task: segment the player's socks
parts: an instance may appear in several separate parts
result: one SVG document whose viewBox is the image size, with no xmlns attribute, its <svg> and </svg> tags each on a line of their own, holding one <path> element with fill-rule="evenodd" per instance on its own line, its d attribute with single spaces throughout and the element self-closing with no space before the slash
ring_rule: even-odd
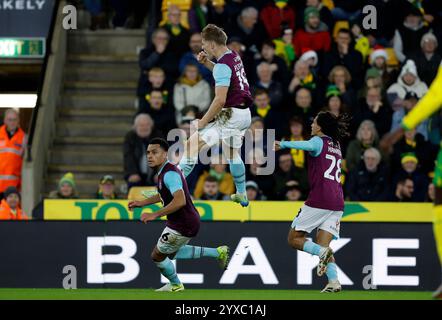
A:
<svg viewBox="0 0 442 320">
<path fill-rule="evenodd" d="M 183 156 L 178 166 L 183 173 L 183 174 L 187 179 L 187 176 L 191 173 L 195 166 L 198 160 L 197 161 L 197 157 L 187 157 Z"/>
<path fill-rule="evenodd" d="M 245 183 L 246 181 L 245 166 L 243 161 L 240 156 L 237 156 L 231 160 L 228 161 L 231 174 L 232 174 L 236 188 L 236 191 L 238 194 L 245 195 L 246 193 Z"/>
<path fill-rule="evenodd" d="M 159 269 L 162 275 L 168 279 L 172 285 L 181 285 L 181 281 L 179 279 L 177 275 L 176 270 L 174 265 L 170 259 L 166 257 L 163 261 L 159 262 L 155 262 L 155 263 Z"/>
<path fill-rule="evenodd" d="M 441 265 L 442 265 L 442 205 L 435 205 L 433 209 L 434 214 L 433 229 L 438 254 Z"/>
<path fill-rule="evenodd" d="M 218 248 L 210 248 L 197 246 L 185 245 L 178 250 L 175 256 L 175 259 L 180 259 L 178 260 L 187 259 L 198 259 L 202 257 L 205 257 L 218 258 L 220 254 L 217 249 Z"/>
<path fill-rule="evenodd" d="M 304 251 L 313 255 L 320 256 L 324 251 L 325 253 L 326 248 L 319 245 L 310 240 L 306 240 L 303 247 L 303 251 Z"/>
<path fill-rule="evenodd" d="M 331 262 L 327 264 L 327 267 L 326 274 L 329 281 L 334 281 L 338 279 L 337 274 L 337 267 L 336 263 L 332 262 Z"/>
</svg>

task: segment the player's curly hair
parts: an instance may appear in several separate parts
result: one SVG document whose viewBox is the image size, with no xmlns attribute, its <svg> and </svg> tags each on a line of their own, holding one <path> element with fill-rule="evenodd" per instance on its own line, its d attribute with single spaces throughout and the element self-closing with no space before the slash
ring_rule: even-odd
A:
<svg viewBox="0 0 442 320">
<path fill-rule="evenodd" d="M 321 128 L 322 133 L 332 138 L 336 142 L 341 142 L 343 138 L 344 138 L 350 135 L 348 131 L 350 121 L 351 117 L 347 114 L 343 113 L 337 116 L 332 113 L 328 111 L 320 111 L 317 116 L 317 123 Z"/>
</svg>

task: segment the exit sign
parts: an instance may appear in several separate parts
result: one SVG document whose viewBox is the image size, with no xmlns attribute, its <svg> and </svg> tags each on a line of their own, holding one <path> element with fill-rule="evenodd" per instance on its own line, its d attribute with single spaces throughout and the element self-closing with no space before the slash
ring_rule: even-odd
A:
<svg viewBox="0 0 442 320">
<path fill-rule="evenodd" d="M 0 58 L 43 58 L 45 54 L 45 38 L 0 38 Z"/>
</svg>

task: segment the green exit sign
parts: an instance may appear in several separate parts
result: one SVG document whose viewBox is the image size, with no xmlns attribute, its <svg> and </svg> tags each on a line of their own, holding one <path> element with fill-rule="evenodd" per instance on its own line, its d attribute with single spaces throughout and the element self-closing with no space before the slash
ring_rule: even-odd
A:
<svg viewBox="0 0 442 320">
<path fill-rule="evenodd" d="M 45 38 L 0 38 L 0 58 L 43 58 L 45 54 Z"/>
</svg>

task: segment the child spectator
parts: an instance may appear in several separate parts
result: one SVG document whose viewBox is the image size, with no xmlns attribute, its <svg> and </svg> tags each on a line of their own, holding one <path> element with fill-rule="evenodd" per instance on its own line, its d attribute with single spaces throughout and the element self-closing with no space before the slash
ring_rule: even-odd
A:
<svg viewBox="0 0 442 320">
<path fill-rule="evenodd" d="M 118 199 L 117 192 L 116 194 L 115 187 L 115 179 L 110 175 L 104 175 L 100 180 L 97 193 L 96 195 L 96 199 L 105 199 L 107 200 Z"/>
<path fill-rule="evenodd" d="M 69 172 L 64 175 L 59 181 L 57 190 L 52 191 L 49 195 L 49 199 L 76 199 L 78 198 L 78 194 L 76 189 L 76 185 L 73 174 Z"/>
<path fill-rule="evenodd" d="M 16 187 L 10 185 L 4 192 L 4 199 L 1 200 L 0 207 L 0 220 L 29 220 L 25 213 L 21 211 L 20 204 L 20 195 Z"/>
</svg>

